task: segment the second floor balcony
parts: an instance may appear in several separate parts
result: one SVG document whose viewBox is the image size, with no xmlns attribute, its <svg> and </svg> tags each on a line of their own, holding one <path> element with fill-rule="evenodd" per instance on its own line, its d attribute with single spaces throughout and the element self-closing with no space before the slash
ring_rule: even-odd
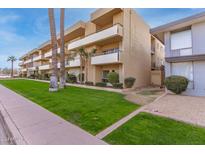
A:
<svg viewBox="0 0 205 154">
<path fill-rule="evenodd" d="M 19 62 L 18 66 L 19 65 L 20 66 L 24 65 L 24 62 L 23 61 Z"/>
<path fill-rule="evenodd" d="M 172 50 L 170 52 L 170 56 L 173 57 L 184 56 L 188 56 L 193 54 L 192 51 L 192 47 L 187 47 L 189 48 L 184 48 Z"/>
<path fill-rule="evenodd" d="M 113 49 L 112 49 L 99 53 L 96 54 L 91 57 L 91 64 L 94 65 L 107 64 L 116 63 L 120 63 L 120 50 L 117 48 Z"/>
<path fill-rule="evenodd" d="M 39 65 L 39 70 L 46 70 L 50 69 L 50 65 L 49 64 L 45 64 L 40 66 Z"/>
<path fill-rule="evenodd" d="M 38 61 L 42 59 L 43 57 L 43 55 L 38 55 L 40 56 L 33 57 L 33 61 Z"/>
<path fill-rule="evenodd" d="M 34 65 L 33 67 L 29 67 L 28 70 L 31 71 L 37 70 L 36 69 L 36 67 Z"/>
<path fill-rule="evenodd" d="M 118 38 L 122 38 L 123 34 L 123 28 L 120 24 L 116 24 L 111 27 L 106 29 L 87 36 L 86 37 L 76 41 L 72 42 L 68 45 L 68 50 L 73 50 L 78 48 L 83 47 L 94 44 L 95 43 L 97 43 L 105 41 L 111 39 L 113 39 L 117 40 Z"/>
<path fill-rule="evenodd" d="M 32 62 L 32 59 L 28 59 L 24 61 L 24 64 L 27 64 Z"/>
<path fill-rule="evenodd" d="M 80 57 L 77 57 L 71 60 L 66 61 L 65 67 L 79 67 L 80 65 Z"/>
<path fill-rule="evenodd" d="M 52 56 L 52 50 L 49 51 L 44 54 L 45 59 L 46 58 L 48 58 Z M 57 54 L 60 54 L 60 48 L 57 49 Z"/>
</svg>

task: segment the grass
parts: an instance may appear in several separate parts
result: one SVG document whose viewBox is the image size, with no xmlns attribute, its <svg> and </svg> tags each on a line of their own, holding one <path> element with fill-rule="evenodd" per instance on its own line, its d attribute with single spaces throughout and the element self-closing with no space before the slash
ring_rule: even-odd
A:
<svg viewBox="0 0 205 154">
<path fill-rule="evenodd" d="M 205 128 L 203 128 L 192 125 L 162 117 L 146 113 L 141 113 L 136 116 L 104 138 L 105 141 L 111 144 L 134 145 L 186 145 L 184 144 L 193 145 L 200 145 L 205 144 Z"/>
<path fill-rule="evenodd" d="M 139 106 L 131 103 L 125 100 L 122 95 L 117 93 L 90 89 L 74 87 L 70 86 L 65 89 L 52 93 L 48 91 L 48 87 L 49 87 L 48 83 L 39 82 L 37 81 L 26 80 L 20 79 L 22 80 L 0 80 L 0 84 L 1 84 L 16 92 L 25 97 L 36 103 L 50 111 L 60 116 L 66 120 L 75 124 L 87 131 L 93 134 L 96 134 L 128 114 L 138 108 Z"/>
</svg>

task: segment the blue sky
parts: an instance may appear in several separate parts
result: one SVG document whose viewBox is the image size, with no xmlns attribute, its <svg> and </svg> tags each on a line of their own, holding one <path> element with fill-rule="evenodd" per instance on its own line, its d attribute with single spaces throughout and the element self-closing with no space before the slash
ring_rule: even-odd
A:
<svg viewBox="0 0 205 154">
<path fill-rule="evenodd" d="M 10 63 L 6 61 L 8 56 L 13 55 L 19 58 L 20 56 L 38 46 L 49 39 L 49 29 L 48 20 L 47 9 L 0 9 L 0 68 L 10 67 Z M 135 9 L 137 13 L 139 13 L 150 26 L 151 27 L 155 27 L 178 19 L 195 14 L 200 12 L 205 11 L 205 9 L 160 9 L 154 8 L 152 9 Z M 66 9 L 65 18 L 65 28 L 80 20 L 88 21 L 90 17 L 90 13 L 96 9 Z M 59 30 L 59 9 L 56 9 L 55 12 L 56 23 L 57 33 Z M 15 63 L 15 67 L 17 67 L 18 61 Z"/>
</svg>

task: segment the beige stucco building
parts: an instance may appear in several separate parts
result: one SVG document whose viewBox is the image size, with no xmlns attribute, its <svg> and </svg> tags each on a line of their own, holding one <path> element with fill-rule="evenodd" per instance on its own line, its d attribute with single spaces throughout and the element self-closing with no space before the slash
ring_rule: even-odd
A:
<svg viewBox="0 0 205 154">
<path fill-rule="evenodd" d="M 79 21 L 71 27 L 65 30 L 66 54 L 66 71 L 77 76 L 80 72 L 80 59 L 77 52 L 80 48 L 84 48 L 86 52 L 90 52 L 94 49 L 96 49 L 96 53 L 89 58 L 88 63 L 84 67 L 84 73 L 87 72 L 87 81 L 90 81 L 94 83 L 106 80 L 108 73 L 112 71 L 119 73 L 120 82 L 124 84 L 124 79 L 128 77 L 132 77 L 136 78 L 135 87 L 145 86 L 150 84 L 151 60 L 151 43 L 154 37 L 151 37 L 149 26 L 144 21 L 133 9 L 110 8 L 108 9 L 98 9 L 92 13 L 88 22 Z M 51 55 L 52 57 L 51 50 L 50 40 L 20 58 L 22 62 L 19 64 L 21 68 L 21 73 L 28 76 L 36 70 L 40 74 L 50 74 Z M 76 52 L 75 57 L 71 60 L 69 55 L 74 52 Z M 58 53 L 61 51 L 58 48 Z"/>
</svg>

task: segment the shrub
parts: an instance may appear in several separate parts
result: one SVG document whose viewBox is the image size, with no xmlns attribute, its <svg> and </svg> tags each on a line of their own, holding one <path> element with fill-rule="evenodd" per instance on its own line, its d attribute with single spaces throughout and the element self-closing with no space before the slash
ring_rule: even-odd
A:
<svg viewBox="0 0 205 154">
<path fill-rule="evenodd" d="M 35 78 L 34 74 L 32 74 L 27 78 L 34 79 L 35 79 Z"/>
<path fill-rule="evenodd" d="M 167 87 L 167 89 L 175 93 L 176 94 L 180 94 L 187 89 L 187 88 L 189 81 L 186 77 L 173 75 L 174 76 L 170 76 L 166 78 L 164 84 L 165 82 L 165 86 Z"/>
<path fill-rule="evenodd" d="M 108 82 L 110 82 L 113 86 L 114 83 L 118 83 L 119 81 L 119 74 L 115 72 L 112 72 L 108 73 Z"/>
<path fill-rule="evenodd" d="M 85 84 L 91 86 L 95 85 L 94 84 L 94 83 L 90 81 L 86 81 Z"/>
<path fill-rule="evenodd" d="M 97 81 L 96 86 L 101 87 L 106 87 L 107 84 L 104 82 L 98 82 Z"/>
<path fill-rule="evenodd" d="M 43 80 L 50 80 L 50 75 L 49 74 L 45 74 L 43 77 Z"/>
<path fill-rule="evenodd" d="M 123 87 L 123 83 L 115 83 L 114 82 L 113 87 L 117 89 L 122 89 Z"/>
<path fill-rule="evenodd" d="M 66 81 L 69 83 L 76 83 L 77 81 L 77 77 L 75 75 L 71 74 L 67 74 Z"/>
<path fill-rule="evenodd" d="M 132 88 L 132 86 L 133 86 L 136 79 L 132 77 L 127 77 L 129 78 L 125 78 L 124 83 L 125 81 L 125 87 L 128 88 Z"/>
</svg>

